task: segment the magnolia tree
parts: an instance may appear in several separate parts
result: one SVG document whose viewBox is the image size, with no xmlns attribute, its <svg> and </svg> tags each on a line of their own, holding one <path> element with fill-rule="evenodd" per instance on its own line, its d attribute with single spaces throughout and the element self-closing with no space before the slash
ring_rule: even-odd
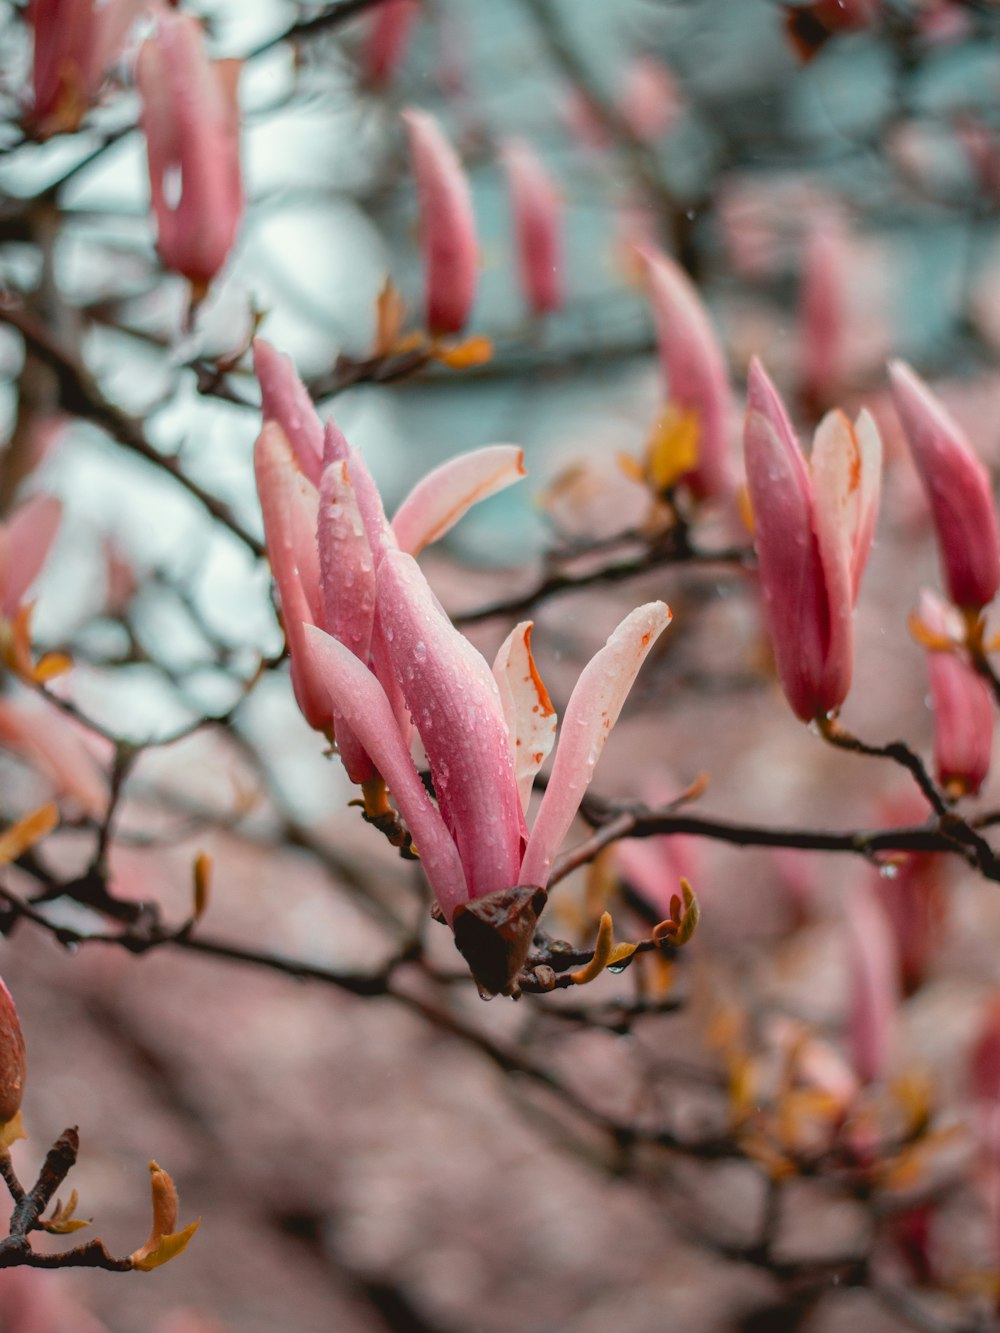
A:
<svg viewBox="0 0 1000 1333">
<path fill-rule="evenodd" d="M 1000 531 L 989 466 L 998 452 L 994 240 L 1000 192 L 995 13 L 957 0 L 582 4 L 513 0 L 501 7 L 391 0 L 190 9 L 160 0 L 32 0 L 3 9 L 0 48 L 0 363 L 4 378 L 0 495 L 0 969 L 0 1171 L 13 1208 L 1 1249 L 0 1322 L 13 1333 L 85 1330 L 630 1328 L 824 1328 L 988 1329 L 1000 1311 L 1000 852 L 991 771 Z M 150 1163 L 154 1223 L 144 1243 L 142 1159 L 167 1161 Z"/>
</svg>

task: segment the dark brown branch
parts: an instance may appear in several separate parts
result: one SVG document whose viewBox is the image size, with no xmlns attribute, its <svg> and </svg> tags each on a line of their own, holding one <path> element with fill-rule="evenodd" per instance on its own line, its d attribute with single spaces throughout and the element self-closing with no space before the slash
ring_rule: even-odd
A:
<svg viewBox="0 0 1000 1333">
<path fill-rule="evenodd" d="M 632 559 L 620 560 L 580 574 L 557 571 L 546 574 L 528 591 L 513 598 L 498 600 L 467 612 L 455 613 L 451 618 L 456 625 L 468 625 L 499 617 L 514 618 L 532 609 L 544 600 L 563 594 L 627 581 L 659 568 L 676 565 L 730 565 L 741 569 L 751 567 L 753 552 L 741 547 L 704 550 L 689 542 L 686 535 L 680 540 L 676 540 L 673 533 L 658 541 L 651 542 L 646 550 Z"/>
</svg>

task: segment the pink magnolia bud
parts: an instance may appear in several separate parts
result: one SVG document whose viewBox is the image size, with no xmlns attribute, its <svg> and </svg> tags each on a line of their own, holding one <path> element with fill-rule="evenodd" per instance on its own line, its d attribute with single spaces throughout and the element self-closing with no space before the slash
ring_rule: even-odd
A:
<svg viewBox="0 0 1000 1333">
<path fill-rule="evenodd" d="M 659 348 L 661 367 L 670 404 L 695 414 L 698 428 L 697 465 L 683 478 L 696 496 L 709 499 L 732 490 L 730 451 L 730 393 L 725 358 L 705 306 L 690 279 L 674 261 L 651 247 L 640 251 L 646 267 L 650 300 Z"/>
<path fill-rule="evenodd" d="M 25 1045 L 14 1001 L 4 983 L 0 979 L 0 1137 L 2 1137 L 2 1128 L 16 1117 L 20 1109 L 26 1072 L 26 1060 Z"/>
<path fill-rule="evenodd" d="M 963 609 L 980 609 L 994 599 L 1000 582 L 1000 528 L 989 474 L 975 454 L 961 429 L 934 394 L 906 364 L 898 360 L 888 367 L 895 404 L 929 502 L 950 600 Z"/>
<path fill-rule="evenodd" d="M 800 300 L 801 318 L 801 374 L 803 395 L 810 405 L 829 406 L 841 384 L 843 374 L 846 330 L 845 317 L 844 283 L 846 268 L 843 230 L 836 217 L 820 217 L 807 236 L 803 258 Z"/>
<path fill-rule="evenodd" d="M 512 203 L 516 247 L 522 292 L 533 312 L 540 316 L 558 310 L 563 304 L 563 267 L 561 221 L 561 202 L 557 191 L 543 164 L 528 144 L 520 140 L 511 140 L 505 145 L 502 156 Z"/>
<path fill-rule="evenodd" d="M 144 0 L 111 0 L 99 7 L 91 0 L 30 0 L 26 18 L 34 33 L 33 80 L 34 102 L 30 118 L 35 131 L 43 136 L 77 130 L 90 105 L 96 100 L 108 69 L 118 56 L 133 21 L 144 6 Z"/>
<path fill-rule="evenodd" d="M 421 217 L 421 234 L 424 254 L 427 328 L 434 334 L 458 333 L 467 322 L 475 297 L 478 263 L 475 221 L 469 183 L 456 154 L 434 118 L 424 111 L 411 108 L 403 113 L 417 185 Z"/>
<path fill-rule="evenodd" d="M 243 211 L 237 95 L 240 61 L 208 61 L 199 24 L 192 16 L 162 11 L 155 34 L 141 47 L 137 67 L 137 81 L 143 102 L 141 124 L 146 135 L 152 205 L 157 221 L 157 250 L 165 266 L 187 277 L 200 295 L 225 262 L 234 242 Z"/>
<path fill-rule="evenodd" d="M 935 767 L 939 782 L 957 796 L 977 793 L 989 772 L 994 722 L 992 694 L 986 682 L 959 652 L 930 648 L 928 661 L 935 725 Z M 964 633 L 963 617 L 928 590 L 921 593 L 918 616 L 923 625 L 934 637 L 960 643 Z"/>
<path fill-rule="evenodd" d="M 836 710 L 849 691 L 853 667 L 853 610 L 872 539 L 880 489 L 881 444 L 873 419 L 863 411 L 853 426 L 841 412 L 829 412 L 818 427 L 810 464 L 806 463 L 781 400 L 757 359 L 751 363 L 745 431 L 745 459 L 766 617 L 781 684 L 795 713 L 806 722 Z"/>
<path fill-rule="evenodd" d="M 420 12 L 419 0 L 382 0 L 373 13 L 367 38 L 361 51 L 362 76 L 365 83 L 376 86 L 388 83 L 405 58 L 413 26 Z"/>
</svg>

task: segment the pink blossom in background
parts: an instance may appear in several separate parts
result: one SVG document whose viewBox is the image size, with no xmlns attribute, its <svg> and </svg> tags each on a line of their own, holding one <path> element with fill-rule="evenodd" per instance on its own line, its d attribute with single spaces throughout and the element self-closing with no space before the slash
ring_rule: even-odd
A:
<svg viewBox="0 0 1000 1333">
<path fill-rule="evenodd" d="M 23 603 L 27 593 L 42 569 L 58 530 L 62 511 L 61 503 L 52 496 L 36 495 L 21 504 L 0 527 L 0 617 L 11 620 Z"/>
<path fill-rule="evenodd" d="M 79 1302 L 64 1281 L 53 1282 L 50 1273 L 26 1267 L 0 1269 L 0 1309 L 3 1313 L 3 1333 L 110 1333 L 108 1326 L 96 1317 Z"/>
<path fill-rule="evenodd" d="M 733 489 L 732 462 L 730 454 L 731 400 L 725 357 L 707 311 L 692 282 L 675 261 L 651 247 L 641 252 L 659 349 L 661 369 L 667 401 L 681 410 L 694 413 L 697 420 L 697 464 L 682 478 L 695 496 L 704 500 L 728 494 Z"/>
<path fill-rule="evenodd" d="M 834 214 L 816 218 L 805 239 L 800 294 L 800 322 L 801 380 L 803 396 L 810 405 L 821 409 L 831 405 L 843 382 L 847 332 L 845 302 L 845 283 L 848 261 L 845 249 L 843 225 Z"/>
<path fill-rule="evenodd" d="M 34 697 L 22 690 L 0 694 L 0 747 L 17 755 L 47 781 L 60 798 L 68 798 L 85 814 L 95 819 L 103 817 L 108 801 L 108 785 L 104 770 L 84 731 L 54 705 Z"/>
<path fill-rule="evenodd" d="M 817 428 L 811 459 L 807 465 L 781 400 L 757 359 L 751 363 L 744 439 L 747 480 L 754 521 L 754 535 L 766 617 L 780 681 L 793 711 L 805 722 L 828 714 L 839 707 L 849 691 L 853 669 L 853 611 L 872 540 L 880 492 L 881 444 L 874 421 L 863 411 L 853 426 L 841 412 L 829 412 Z"/>
<path fill-rule="evenodd" d="M 561 199 L 550 175 L 530 145 L 516 138 L 504 144 L 501 155 L 512 205 L 515 246 L 522 293 L 533 313 L 542 316 L 558 310 L 563 304 L 564 270 Z"/>
<path fill-rule="evenodd" d="M 636 58 L 628 68 L 619 101 L 620 115 L 636 137 L 650 143 L 655 143 L 666 136 L 675 123 L 680 109 L 680 96 L 677 82 L 672 72 L 652 55 L 641 55 Z"/>
<path fill-rule="evenodd" d="M 904 362 L 894 361 L 889 368 L 894 400 L 912 455 L 928 497 L 949 597 L 961 609 L 978 610 L 992 601 L 1000 584 L 1000 530 L 990 477 L 955 420 L 928 387 Z"/>
<path fill-rule="evenodd" d="M 412 108 L 403 113 L 418 193 L 425 272 L 425 306 L 427 327 L 433 335 L 457 333 L 466 325 L 475 299 L 479 260 L 475 220 L 469 183 L 458 157 L 435 119 L 427 112 Z"/>
<path fill-rule="evenodd" d="M 669 919 L 672 897 L 678 893 L 680 877 L 695 883 L 703 859 L 698 841 L 687 835 L 679 834 L 638 839 L 623 839 L 612 847 L 613 862 L 619 874 L 648 906 L 658 921 Z M 643 802 L 651 808 L 666 806 L 679 795 L 679 786 L 661 779 L 650 784 L 643 792 Z"/>
<path fill-rule="evenodd" d="M 970 114 L 956 114 L 952 120 L 956 139 L 967 159 L 976 183 L 986 199 L 995 200 L 1000 197 L 1000 149 L 995 132 L 982 120 Z"/>
<path fill-rule="evenodd" d="M 935 769 L 938 780 L 951 794 L 958 796 L 978 793 L 990 770 L 994 721 L 994 703 L 992 691 L 985 680 L 958 651 L 931 647 L 927 650 L 934 720 Z M 963 641 L 964 627 L 961 615 L 930 591 L 921 592 L 918 614 L 919 621 L 931 635 L 957 645 Z"/>
<path fill-rule="evenodd" d="M 101 6 L 94 0 L 30 0 L 26 17 L 35 34 L 32 73 L 34 97 L 30 117 L 35 132 L 44 136 L 78 129 L 87 111 L 96 99 L 109 69 L 120 53 L 134 20 L 147 4 L 147 0 L 109 0 Z"/>
<path fill-rule="evenodd" d="M 157 249 L 164 266 L 187 277 L 198 296 L 202 295 L 226 261 L 235 241 L 244 207 L 240 158 L 240 122 L 237 93 L 241 62 L 232 60 L 208 61 L 200 24 L 193 16 L 160 10 L 155 33 L 141 46 L 137 66 L 137 82 L 142 99 L 141 126 L 146 136 L 152 208 L 157 222 Z"/>
<path fill-rule="evenodd" d="M 914 993 L 925 982 L 929 967 L 943 940 L 950 905 L 948 860 L 940 854 L 912 852 L 894 855 L 872 872 L 870 879 L 873 892 L 880 903 L 893 933 L 899 965 L 901 990 L 905 996 Z M 880 825 L 921 824 L 927 819 L 928 805 L 922 796 L 909 794 L 882 804 L 875 814 Z"/>
<path fill-rule="evenodd" d="M 861 1080 L 866 1083 L 877 1080 L 886 1073 L 893 1044 L 899 1000 L 898 985 L 898 965 L 891 929 L 880 904 L 866 886 L 859 886 L 849 901 L 846 922 L 846 939 L 849 961 L 849 1002 L 848 1039 L 853 1067 Z"/>
<path fill-rule="evenodd" d="M 376 86 L 390 82 L 406 57 L 414 25 L 420 13 L 420 0 L 383 0 L 372 12 L 366 37 L 362 46 L 360 56 L 362 76 L 365 83 Z"/>
</svg>

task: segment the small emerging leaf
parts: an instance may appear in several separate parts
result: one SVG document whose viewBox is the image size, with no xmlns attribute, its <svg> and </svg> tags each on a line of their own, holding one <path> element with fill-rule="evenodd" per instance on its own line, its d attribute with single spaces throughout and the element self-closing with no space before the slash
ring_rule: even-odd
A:
<svg viewBox="0 0 1000 1333">
<path fill-rule="evenodd" d="M 682 877 L 680 883 L 683 899 L 677 895 L 672 896 L 670 907 L 671 914 L 669 918 L 655 927 L 653 933 L 653 939 L 658 943 L 668 943 L 675 946 L 686 944 L 692 936 L 700 918 L 700 908 L 688 881 Z"/>
<path fill-rule="evenodd" d="M 150 1164 L 153 1217 L 152 1229 L 147 1242 L 130 1256 L 134 1268 L 143 1271 L 149 1271 L 164 1264 L 181 1253 L 200 1224 L 200 1218 L 179 1232 L 174 1230 L 177 1224 L 178 1202 L 177 1191 L 170 1176 L 154 1160 Z"/>
<path fill-rule="evenodd" d="M 591 961 L 582 968 L 570 974 L 570 978 L 573 984 L 582 985 L 593 981 L 606 967 L 612 955 L 613 949 L 613 923 L 609 912 L 604 912 L 600 919 L 594 953 Z"/>
<path fill-rule="evenodd" d="M 212 859 L 208 853 L 199 852 L 195 860 L 193 869 L 194 889 L 193 919 L 196 923 L 203 915 L 208 905 L 211 887 Z"/>
<path fill-rule="evenodd" d="M 657 494 L 662 494 L 672 488 L 681 478 L 695 469 L 698 463 L 700 427 L 697 413 L 691 409 L 682 410 L 675 405 L 668 405 L 654 423 L 647 443 L 646 456 L 646 475 L 649 484 Z"/>
<path fill-rule="evenodd" d="M 405 306 L 402 295 L 387 277 L 376 299 L 376 337 L 374 349 L 375 356 L 380 357 L 388 356 L 396 350 L 405 317 Z"/>
<path fill-rule="evenodd" d="M 484 336 L 474 336 L 454 346 L 436 349 L 433 354 L 435 359 L 453 369 L 467 369 L 487 364 L 493 357 L 493 345 L 491 340 Z"/>
<path fill-rule="evenodd" d="M 39 1224 L 48 1234 L 69 1234 L 91 1224 L 89 1219 L 76 1218 L 75 1214 L 78 1203 L 78 1193 L 74 1188 L 65 1205 L 58 1198 L 52 1214 L 49 1218 L 41 1220 Z"/>
</svg>

